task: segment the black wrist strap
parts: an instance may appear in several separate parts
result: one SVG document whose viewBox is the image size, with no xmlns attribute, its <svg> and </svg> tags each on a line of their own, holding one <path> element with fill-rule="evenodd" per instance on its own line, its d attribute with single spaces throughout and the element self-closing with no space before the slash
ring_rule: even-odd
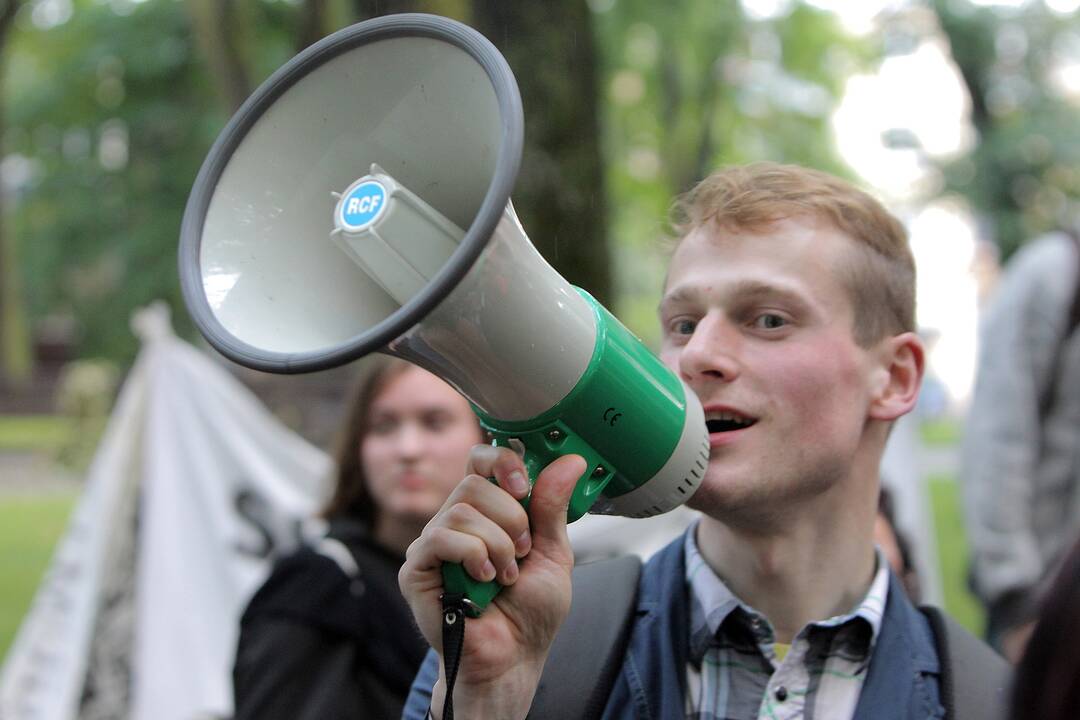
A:
<svg viewBox="0 0 1080 720">
<path fill-rule="evenodd" d="M 446 684 L 445 696 L 442 716 L 443 720 L 453 720 L 453 691 L 459 667 L 464 642 L 465 622 L 465 596 L 461 593 L 444 593 L 441 599 L 443 611 L 442 634 L 443 658 L 445 666 Z"/>
</svg>

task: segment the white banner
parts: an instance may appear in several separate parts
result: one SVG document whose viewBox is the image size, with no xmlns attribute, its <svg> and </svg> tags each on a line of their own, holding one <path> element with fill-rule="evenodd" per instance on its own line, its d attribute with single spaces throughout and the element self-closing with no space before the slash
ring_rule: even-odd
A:
<svg viewBox="0 0 1080 720">
<path fill-rule="evenodd" d="M 0 674 L 0 718 L 7 720 L 52 720 L 85 719 L 188 720 L 232 715 L 231 672 L 240 614 L 277 555 L 294 549 L 300 538 L 301 519 L 312 514 L 324 498 L 329 458 L 283 426 L 243 386 L 218 365 L 172 335 L 166 309 L 159 307 L 142 312 L 135 322 L 144 346 L 123 388 L 70 525 Z"/>
</svg>

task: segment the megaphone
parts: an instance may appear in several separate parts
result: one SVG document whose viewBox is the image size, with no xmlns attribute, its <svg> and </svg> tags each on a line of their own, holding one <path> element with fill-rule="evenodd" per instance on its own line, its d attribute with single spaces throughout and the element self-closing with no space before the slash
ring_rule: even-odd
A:
<svg viewBox="0 0 1080 720">
<path fill-rule="evenodd" d="M 531 478 L 557 456 L 577 452 L 588 462 L 570 501 L 569 522 L 588 512 L 644 517 L 666 512 L 690 499 L 703 477 L 710 449 L 703 413 L 695 394 L 586 291 L 572 286 L 542 259 L 523 230 L 509 201 L 523 150 L 523 114 L 514 75 L 499 52 L 481 34 L 458 22 L 435 16 L 408 14 L 376 18 L 334 33 L 296 56 L 263 83 L 235 114 L 215 142 L 196 179 L 183 218 L 179 252 L 182 292 L 195 324 L 213 347 L 240 365 L 276 373 L 308 372 L 336 366 L 376 351 L 399 356 L 442 377 L 466 397 L 495 441 L 522 453 Z M 499 585 L 473 581 L 458 564 L 444 568 L 447 590 L 467 593 L 473 615 L 490 603 Z"/>
</svg>

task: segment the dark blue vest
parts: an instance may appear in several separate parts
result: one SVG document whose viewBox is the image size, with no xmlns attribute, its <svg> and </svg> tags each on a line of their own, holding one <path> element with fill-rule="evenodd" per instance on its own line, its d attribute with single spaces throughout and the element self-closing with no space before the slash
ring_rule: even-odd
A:
<svg viewBox="0 0 1080 720">
<path fill-rule="evenodd" d="M 684 714 L 688 636 L 688 604 L 684 565 L 683 541 L 681 537 L 654 556 L 644 567 L 640 587 L 637 615 L 625 661 L 603 715 L 604 720 L 681 718 Z M 939 664 L 930 628 L 924 617 L 907 599 L 897 578 L 891 576 L 884 618 L 855 714 L 856 720 L 925 720 L 944 717 L 938 694 Z"/>
</svg>

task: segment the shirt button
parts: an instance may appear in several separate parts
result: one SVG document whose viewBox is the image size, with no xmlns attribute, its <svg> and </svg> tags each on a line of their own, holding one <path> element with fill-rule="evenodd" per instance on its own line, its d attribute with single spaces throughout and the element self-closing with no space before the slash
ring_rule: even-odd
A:
<svg viewBox="0 0 1080 720">
<path fill-rule="evenodd" d="M 779 686 L 775 691 L 774 695 L 777 701 L 781 702 L 785 701 L 788 695 L 787 689 L 783 686 Z"/>
</svg>

